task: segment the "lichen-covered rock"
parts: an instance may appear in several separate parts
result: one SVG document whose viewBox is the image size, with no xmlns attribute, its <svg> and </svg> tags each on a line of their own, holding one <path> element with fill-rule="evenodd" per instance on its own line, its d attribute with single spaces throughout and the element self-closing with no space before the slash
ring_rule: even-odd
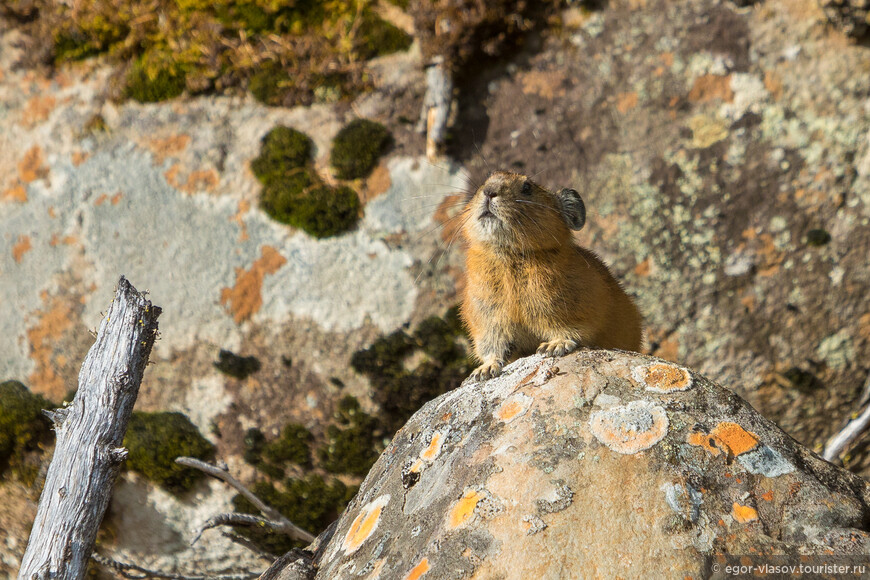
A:
<svg viewBox="0 0 870 580">
<path fill-rule="evenodd" d="M 322 556 L 316 578 L 452 578 L 456 577 L 557 578 L 566 570 L 582 570 L 595 577 L 701 577 L 712 556 L 739 554 L 870 554 L 870 534 L 866 532 L 870 486 L 858 477 L 824 461 L 800 445 L 737 396 L 686 369 L 658 359 L 613 351 L 582 351 L 560 359 L 524 358 L 507 367 L 502 376 L 482 384 L 469 382 L 427 404 L 396 435 L 341 518 Z"/>
<path fill-rule="evenodd" d="M 865 37 L 870 31 L 870 1 L 866 0 L 821 0 L 820 4 L 823 8 L 828 19 L 837 27 L 850 36 L 858 38 Z"/>
</svg>

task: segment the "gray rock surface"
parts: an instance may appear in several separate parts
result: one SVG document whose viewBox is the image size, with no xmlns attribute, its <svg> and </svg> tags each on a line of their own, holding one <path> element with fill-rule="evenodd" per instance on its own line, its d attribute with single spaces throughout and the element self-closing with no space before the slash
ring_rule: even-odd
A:
<svg viewBox="0 0 870 580">
<path fill-rule="evenodd" d="M 659 359 L 614 351 L 584 350 L 556 360 L 535 356 L 516 361 L 499 377 L 484 383 L 469 383 L 428 403 L 398 432 L 341 518 L 324 552 L 316 578 L 431 578 L 708 577 L 717 558 L 733 555 L 771 556 L 776 555 L 870 555 L 870 534 L 867 529 L 870 486 L 859 477 L 821 460 L 728 390 L 691 371 Z"/>
</svg>

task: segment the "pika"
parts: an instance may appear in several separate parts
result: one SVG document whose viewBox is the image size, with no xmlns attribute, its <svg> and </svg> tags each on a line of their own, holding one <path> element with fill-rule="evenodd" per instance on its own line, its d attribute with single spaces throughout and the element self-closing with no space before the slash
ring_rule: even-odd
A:
<svg viewBox="0 0 870 580">
<path fill-rule="evenodd" d="M 460 314 L 471 335 L 475 353 L 482 363 L 471 374 L 472 380 L 483 380 L 498 375 L 508 360 L 536 352 L 550 356 L 561 356 L 583 346 L 639 351 L 642 339 L 642 320 L 638 309 L 606 266 L 594 253 L 575 244 L 571 230 L 580 230 L 585 223 L 585 205 L 575 189 L 563 189 L 555 193 L 544 189 L 522 174 L 500 171 L 492 174 L 470 198 L 463 211 L 461 232 L 466 244 L 466 283 Z"/>
</svg>

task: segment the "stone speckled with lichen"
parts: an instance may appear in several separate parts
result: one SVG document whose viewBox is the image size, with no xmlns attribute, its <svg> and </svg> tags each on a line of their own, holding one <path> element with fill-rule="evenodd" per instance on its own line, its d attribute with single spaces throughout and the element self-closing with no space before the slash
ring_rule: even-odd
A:
<svg viewBox="0 0 870 580">
<path fill-rule="evenodd" d="M 381 578 L 402 578 L 424 569 L 434 578 L 482 577 L 558 578 L 564 569 L 592 571 L 599 577 L 701 577 L 709 556 L 735 554 L 870 554 L 870 536 L 865 528 L 870 486 L 857 476 L 824 461 L 800 445 L 731 392 L 686 369 L 650 357 L 612 351 L 583 350 L 560 359 L 529 357 L 508 365 L 503 375 L 484 383 L 469 383 L 426 404 L 395 436 L 340 519 L 321 561 L 316 579 L 349 579 L 378 570 Z M 691 379 L 686 389 L 667 389 L 674 375 Z M 419 477 L 411 480 L 403 476 L 405 465 L 417 465 Z M 543 451 L 558 458 L 546 465 L 537 461 Z M 604 425 L 595 418 L 615 412 Z"/>
</svg>

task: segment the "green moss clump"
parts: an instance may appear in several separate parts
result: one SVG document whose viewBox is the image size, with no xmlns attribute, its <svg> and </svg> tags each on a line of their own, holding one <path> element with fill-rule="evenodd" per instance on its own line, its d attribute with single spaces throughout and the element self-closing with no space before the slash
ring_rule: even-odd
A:
<svg viewBox="0 0 870 580">
<path fill-rule="evenodd" d="M 260 370 L 261 364 L 257 358 L 252 356 L 243 357 L 231 352 L 227 350 L 221 349 L 219 353 L 219 360 L 212 363 L 220 371 L 225 374 L 240 380 L 243 380 L 252 374 Z"/>
<path fill-rule="evenodd" d="M 285 68 L 275 61 L 267 61 L 261 65 L 258 71 L 253 74 L 249 80 L 248 88 L 256 100 L 268 106 L 283 106 L 287 101 L 288 95 L 294 84 L 291 77 Z"/>
<path fill-rule="evenodd" d="M 158 102 L 171 99 L 179 96 L 184 92 L 186 85 L 186 73 L 179 67 L 162 66 L 154 70 L 145 64 L 144 59 L 139 59 L 132 67 L 127 76 L 124 93 L 125 97 L 144 103 Z"/>
<path fill-rule="evenodd" d="M 324 445 L 317 451 L 322 467 L 331 473 L 346 473 L 356 475 L 365 475 L 377 459 L 380 451 L 377 444 L 381 430 L 378 421 L 371 416 L 363 412 L 356 398 L 349 395 L 339 401 L 335 415 L 339 425 L 330 425 L 327 429 Z"/>
<path fill-rule="evenodd" d="M 313 142 L 308 136 L 301 132 L 285 126 L 278 126 L 269 131 L 262 139 L 260 153 L 251 163 L 251 169 L 260 182 L 267 186 L 300 174 L 297 169 L 306 167 L 311 160 L 313 149 Z"/>
<path fill-rule="evenodd" d="M 26 465 L 25 454 L 38 449 L 39 445 L 50 437 L 51 423 L 41 412 L 52 407 L 51 403 L 39 395 L 33 394 L 20 382 L 12 380 L 0 383 L 0 475 L 10 468 L 18 472 Z M 25 469 L 28 481 L 32 475 L 31 469 Z"/>
<path fill-rule="evenodd" d="M 276 509 L 297 525 L 316 535 L 334 521 L 356 493 L 358 487 L 349 487 L 334 478 L 328 483 L 319 475 L 310 475 L 304 479 L 286 479 L 282 491 L 269 482 L 257 482 L 253 487 L 252 491 L 269 505 Z M 272 554 L 278 555 L 283 554 L 295 547 L 302 547 L 301 543 L 293 541 L 285 536 L 256 528 L 241 527 L 236 530 L 249 539 L 262 549 Z M 257 509 L 244 497 L 237 495 L 232 499 L 236 512 L 258 514 Z"/>
<path fill-rule="evenodd" d="M 203 476 L 203 472 L 176 464 L 174 460 L 180 456 L 188 456 L 206 460 L 213 459 L 215 452 L 214 446 L 202 436 L 198 430 L 185 415 L 175 412 L 133 412 L 123 444 L 129 451 L 127 467 L 140 473 L 151 481 L 171 491 L 178 493 L 191 489 L 195 482 Z"/>
<path fill-rule="evenodd" d="M 280 437 L 264 445 L 263 456 L 273 463 L 289 462 L 304 467 L 310 466 L 311 461 L 310 450 L 311 432 L 302 425 L 291 423 L 285 426 Z"/>
<path fill-rule="evenodd" d="M 376 14 L 367 10 L 363 15 L 361 24 L 359 28 L 359 50 L 361 58 L 368 59 L 406 50 L 412 45 L 412 39 L 407 33 L 381 18 Z"/>
<path fill-rule="evenodd" d="M 276 180 L 264 187 L 261 196 L 261 206 L 268 215 L 277 221 L 302 229 L 312 236 L 319 238 L 334 236 L 349 230 L 355 225 L 359 217 L 360 203 L 358 196 L 353 190 L 345 186 L 334 188 L 325 185 L 309 167 L 289 174 L 282 180 Z"/>
<path fill-rule="evenodd" d="M 356 119 L 341 129 L 334 139 L 331 154 L 331 164 L 335 170 L 338 177 L 342 179 L 354 179 L 364 177 L 371 173 L 379 157 L 392 145 L 392 137 L 389 131 L 381 124 L 365 119 Z"/>
<path fill-rule="evenodd" d="M 812 229 L 807 233 L 806 242 L 808 245 L 818 247 L 824 246 L 830 242 L 832 238 L 830 234 L 825 229 L 815 228 L 817 229 Z"/>
<path fill-rule="evenodd" d="M 423 321 L 412 335 L 400 330 L 379 339 L 367 348 L 356 352 L 351 359 L 351 365 L 358 372 L 368 377 L 373 389 L 373 398 L 380 407 L 387 428 L 394 431 L 401 427 L 424 403 L 460 385 L 473 367 L 466 351 L 467 340 L 464 334 L 457 307 L 453 307 L 442 317 L 431 317 Z M 421 352 L 427 356 L 416 368 L 408 369 L 405 364 L 411 355 Z"/>
</svg>

